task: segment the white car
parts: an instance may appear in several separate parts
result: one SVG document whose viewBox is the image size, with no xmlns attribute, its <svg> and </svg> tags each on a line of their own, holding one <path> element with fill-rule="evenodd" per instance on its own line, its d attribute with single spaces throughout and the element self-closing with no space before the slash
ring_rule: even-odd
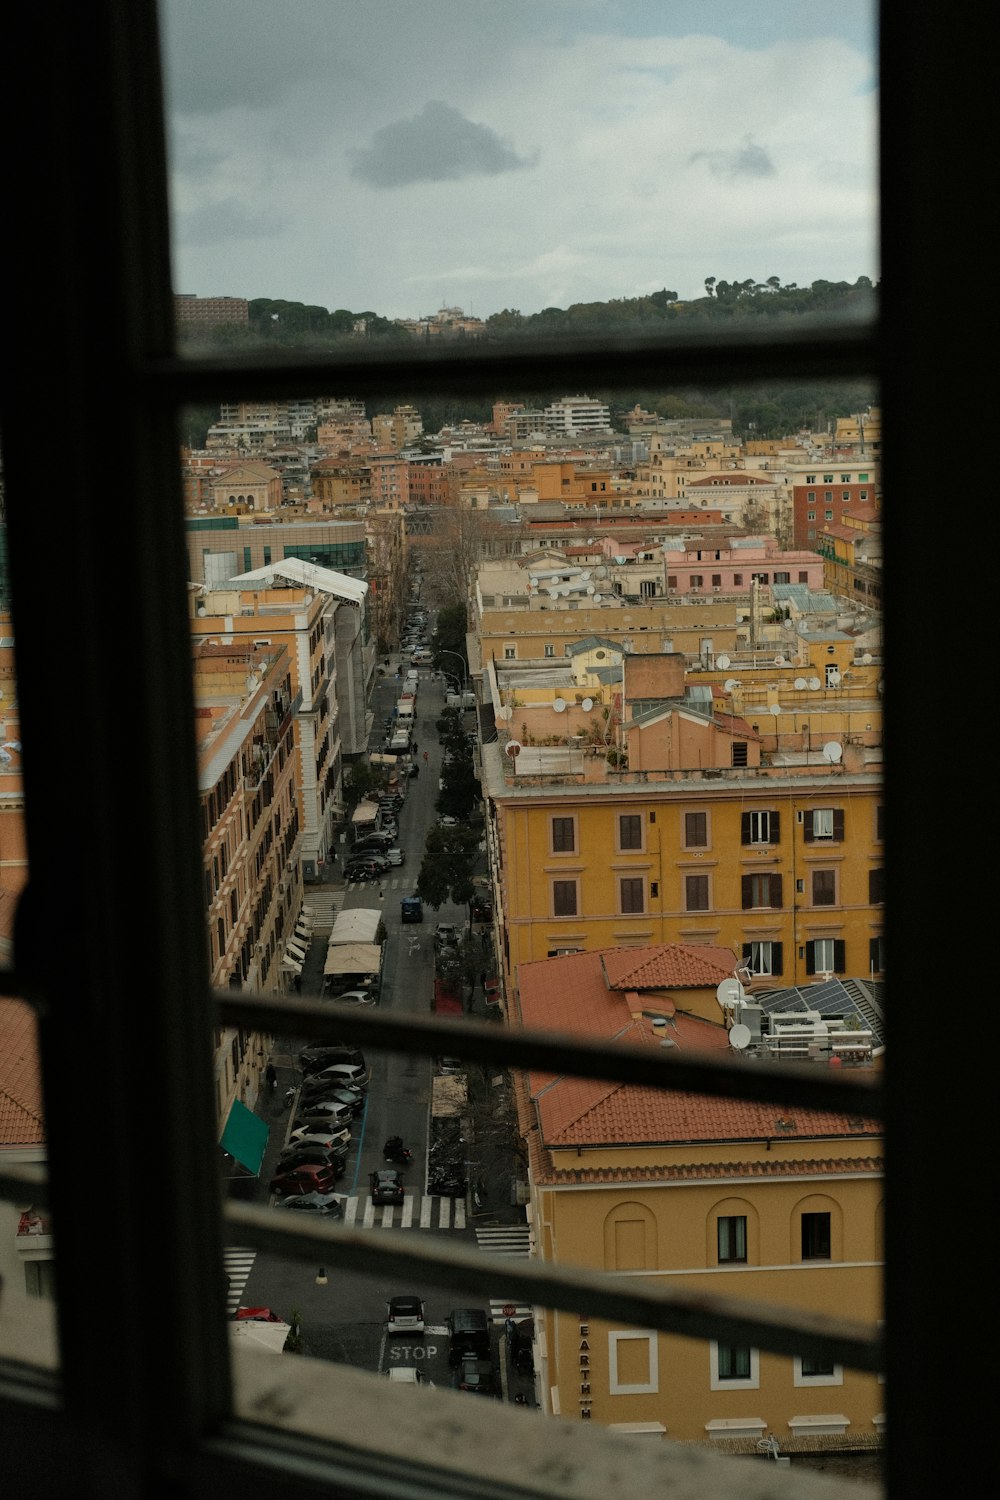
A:
<svg viewBox="0 0 1000 1500">
<path fill-rule="evenodd" d="M 401 1295 L 389 1299 L 386 1304 L 386 1324 L 388 1332 L 393 1333 L 402 1332 L 423 1333 L 425 1329 L 425 1314 L 423 1301 L 415 1295 Z"/>
<path fill-rule="evenodd" d="M 386 858 L 388 859 L 390 867 L 395 867 L 402 866 L 405 861 L 405 852 L 399 848 L 389 848 L 386 852 Z"/>
<path fill-rule="evenodd" d="M 328 1128 L 318 1123 L 304 1125 L 293 1130 L 289 1137 L 289 1143 L 305 1143 L 318 1144 L 328 1147 L 337 1143 L 349 1143 L 351 1136 L 349 1128 Z"/>
</svg>

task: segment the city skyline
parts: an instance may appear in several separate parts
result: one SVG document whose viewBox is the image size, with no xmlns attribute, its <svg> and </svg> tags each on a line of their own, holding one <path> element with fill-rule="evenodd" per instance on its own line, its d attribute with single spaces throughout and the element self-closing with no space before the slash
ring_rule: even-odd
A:
<svg viewBox="0 0 1000 1500">
<path fill-rule="evenodd" d="M 509 307 L 524 311 L 673 290 L 683 301 L 704 294 L 704 279 L 780 278 L 781 284 L 878 278 L 875 23 L 870 3 L 800 8 L 777 0 L 763 14 L 727 4 L 645 3 L 512 5 L 430 3 L 417 8 L 381 0 L 356 9 L 303 0 L 290 7 L 166 0 L 164 56 L 171 179 L 173 279 L 176 291 L 201 296 L 271 297 L 404 319 L 453 305 L 480 319 Z"/>
</svg>

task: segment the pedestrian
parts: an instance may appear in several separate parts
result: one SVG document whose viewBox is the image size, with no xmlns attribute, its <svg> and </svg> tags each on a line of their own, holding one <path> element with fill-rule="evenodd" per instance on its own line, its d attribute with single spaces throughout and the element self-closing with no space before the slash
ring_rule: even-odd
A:
<svg viewBox="0 0 1000 1500">
<path fill-rule="evenodd" d="M 265 1076 L 269 1092 L 272 1094 L 276 1091 L 277 1075 L 273 1064 L 268 1062 L 265 1072 Z"/>
<path fill-rule="evenodd" d="M 294 987 L 296 992 L 301 992 L 302 983 L 301 974 L 296 974 L 294 978 Z"/>
<path fill-rule="evenodd" d="M 414 756 L 418 753 L 418 743 L 414 740 L 411 745 L 411 752 Z"/>
<path fill-rule="evenodd" d="M 485 969 L 480 974 L 480 982 L 484 992 L 485 993 L 487 981 L 487 975 Z"/>
<path fill-rule="evenodd" d="M 385 657 L 384 661 L 384 665 L 387 670 L 390 665 L 390 657 Z"/>
<path fill-rule="evenodd" d="M 484 954 L 485 953 L 489 952 L 490 944 L 490 938 L 488 930 L 484 930 L 481 935 L 481 943 Z"/>
<path fill-rule="evenodd" d="M 515 1324 L 513 1318 L 509 1316 L 505 1320 L 505 1331 L 509 1346 L 512 1345 L 515 1334 Z"/>
<path fill-rule="evenodd" d="M 426 764 L 429 758 L 428 753 L 426 750 L 423 753 L 423 759 Z"/>
</svg>

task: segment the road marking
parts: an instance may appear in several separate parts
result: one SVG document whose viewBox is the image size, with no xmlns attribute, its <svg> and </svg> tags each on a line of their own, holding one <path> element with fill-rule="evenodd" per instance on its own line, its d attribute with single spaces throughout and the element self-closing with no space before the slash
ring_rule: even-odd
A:
<svg viewBox="0 0 1000 1500">
<path fill-rule="evenodd" d="M 425 1194 L 422 1198 L 419 1225 L 420 1228 L 430 1228 L 431 1210 L 433 1199 Z"/>
<path fill-rule="evenodd" d="M 447 1229 L 450 1225 L 450 1212 L 451 1204 L 449 1199 L 444 1198 L 440 1199 L 439 1216 L 439 1227 Z"/>
<path fill-rule="evenodd" d="M 454 1227 L 457 1229 L 462 1229 L 466 1227 L 466 1206 L 464 1200 L 455 1200 L 454 1207 Z"/>
<path fill-rule="evenodd" d="M 373 1227 L 374 1221 L 375 1206 L 370 1196 L 366 1202 L 363 1223 L 363 1227 L 368 1228 Z"/>
<path fill-rule="evenodd" d="M 409 1228 L 412 1224 L 414 1201 L 414 1195 L 410 1194 L 404 1200 L 402 1208 L 402 1215 L 401 1228 Z"/>
</svg>

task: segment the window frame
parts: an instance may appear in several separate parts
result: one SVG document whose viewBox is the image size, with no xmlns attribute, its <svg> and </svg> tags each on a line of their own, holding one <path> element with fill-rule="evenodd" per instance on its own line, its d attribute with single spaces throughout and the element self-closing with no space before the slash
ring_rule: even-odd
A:
<svg viewBox="0 0 1000 1500">
<path fill-rule="evenodd" d="M 645 852 L 645 819 L 642 813 L 617 813 L 616 818 L 616 826 L 617 848 L 618 852 Z M 626 842 L 623 837 L 623 825 L 627 822 L 635 827 L 629 830 L 638 834 L 637 842 Z"/>
<path fill-rule="evenodd" d="M 617 888 L 619 915 L 627 916 L 644 915 L 648 912 L 648 895 L 646 878 L 642 875 L 619 875 L 617 881 Z M 630 899 L 634 899 L 634 888 L 638 887 L 640 895 L 640 905 L 635 907 L 625 905 L 625 886 L 632 888 L 630 892 Z"/>
<path fill-rule="evenodd" d="M 578 877 L 567 877 L 563 876 L 550 880 L 550 913 L 553 918 L 575 918 L 581 916 L 580 909 L 579 890 L 580 882 Z M 571 889 L 573 893 L 573 911 L 558 911 L 557 890 L 558 886 Z"/>
<path fill-rule="evenodd" d="M 12 197 L 33 204 L 31 244 L 4 247 L 23 309 L 11 310 L 11 361 L 21 377 L 3 397 L 4 467 L 17 655 L 61 660 L 66 634 L 41 596 L 33 598 L 27 557 L 49 555 L 51 515 L 30 515 L 38 453 L 47 451 L 52 358 L 57 350 L 80 514 L 61 516 L 61 552 L 73 560 L 75 674 L 100 732 L 75 743 L 75 780 L 93 794 L 88 808 L 65 786 L 61 725 L 46 682 L 18 671 L 31 886 L 17 913 L 16 968 L 5 984 L 43 1000 L 66 992 L 66 978 L 44 946 L 44 913 L 60 906 L 50 826 L 73 827 L 93 859 L 93 883 L 67 921 L 63 946 L 74 942 L 76 1018 L 43 1004 L 50 1192 L 60 1214 L 62 1368 L 57 1402 L 29 1403 L 11 1388 L 1 1396 L 12 1478 L 33 1476 L 46 1451 L 83 1429 L 101 1454 L 116 1453 L 129 1480 L 181 1461 L 202 1493 L 221 1458 L 206 1443 L 228 1412 L 229 1349 L 204 1267 L 219 1264 L 221 1222 L 214 1171 L 186 1141 L 216 1127 L 204 1061 L 206 1018 L 256 1014 L 243 997 L 212 996 L 207 988 L 191 747 L 183 597 L 187 571 L 177 536 L 176 410 L 227 391 L 307 393 L 323 378 L 316 360 L 177 361 L 173 353 L 163 145 L 156 14 L 148 0 L 106 0 L 21 15 L 21 44 L 10 57 L 45 56 L 48 88 L 30 152 L 13 165 Z M 880 44 L 893 61 L 881 83 L 883 237 L 895 271 L 882 288 L 879 332 L 800 333 L 742 346 L 731 337 L 681 340 L 673 351 L 642 350 L 608 375 L 618 387 L 699 385 L 752 366 L 758 375 L 879 373 L 893 448 L 886 453 L 887 491 L 918 498 L 929 491 L 925 459 L 907 452 L 906 422 L 966 334 L 947 299 L 926 298 L 927 285 L 960 283 L 941 267 L 942 245 L 911 231 L 923 218 L 928 182 L 939 184 L 937 210 L 953 227 L 967 221 L 947 164 L 961 158 L 967 132 L 953 16 L 882 6 Z M 913 1093 L 946 1097 L 966 1060 L 928 1057 L 917 1026 L 895 1038 L 887 1107 L 923 1172 L 886 1174 L 890 1225 L 921 1223 L 921 1245 L 902 1247 L 886 1288 L 894 1430 L 905 1437 L 888 1452 L 888 1491 L 902 1497 L 933 1467 L 941 1422 L 920 1354 L 928 1345 L 952 1349 L 970 1301 L 936 1296 L 964 1191 L 931 1124 L 907 1114 Z M 82 1072 L 111 1081 L 102 1104 L 110 1172 L 128 1172 L 142 1160 L 127 1128 L 138 1106 L 174 1123 L 183 1098 L 190 1129 L 175 1138 L 161 1202 L 145 1204 L 128 1245 L 82 1232 L 71 1212 L 87 1200 L 66 1144 L 74 1134 L 58 1090 Z M 164 642 L 158 707 L 141 687 L 130 706 L 131 741 L 157 748 L 129 777 L 134 816 L 127 833 L 118 829 L 121 793 L 108 753 L 121 705 L 101 658 L 108 627 L 124 615 L 136 623 L 136 643 L 123 642 L 119 676 L 142 684 L 152 639 Z M 504 351 L 471 370 L 442 359 L 433 383 L 495 390 L 515 376 L 570 385 L 613 362 L 596 350 L 530 358 Z M 107 1290 L 120 1330 L 140 1330 L 148 1313 L 148 1268 L 161 1267 L 157 1348 L 120 1339 L 114 1370 L 93 1377 L 89 1311 Z M 921 545 L 889 516 L 895 595 L 887 605 L 901 639 L 920 610 Z M 92 556 L 95 540 L 84 520 L 100 503 L 133 574 L 115 572 L 115 608 L 78 560 Z M 353 390 L 428 388 L 422 364 L 386 360 L 378 368 L 337 360 L 323 366 Z M 901 993 L 919 994 L 922 973 L 950 968 L 944 934 L 925 933 L 918 962 L 897 946 Z M 924 815 L 939 803 L 940 862 L 962 865 L 950 802 L 924 785 Z M 113 469 L 90 448 L 110 405 L 127 415 Z M 895 785 L 919 784 L 918 746 L 894 746 Z M 114 878 L 134 866 L 134 827 L 145 834 L 142 899 Z M 126 1034 L 137 982 L 142 984 L 147 1020 L 142 1049 Z M 921 674 L 936 651 L 942 680 L 958 671 L 939 642 L 921 642 Z M 900 655 L 886 696 L 903 712 L 909 666 Z M 892 874 L 893 901 L 909 886 L 917 910 L 921 893 L 903 858 Z M 935 1180 L 939 1213 L 922 1215 L 927 1176 Z M 93 350 L 101 348 L 109 371 L 94 393 Z M 902 817 L 891 800 L 887 822 L 893 842 L 902 836 Z M 925 111 L 925 99 L 949 94 L 952 111 Z M 258 1474 L 233 1448 L 224 1461 Z M 96 897 L 116 884 L 115 912 Z M 134 1064 L 143 1063 L 141 1092 L 128 1081 Z"/>
<path fill-rule="evenodd" d="M 549 853 L 553 855 L 575 855 L 579 852 L 577 847 L 578 821 L 576 815 L 561 815 L 550 815 L 549 822 Z M 567 846 L 557 842 L 556 831 L 556 824 L 561 825 L 559 836 L 560 840 L 566 837 L 565 828 L 569 828 L 570 842 Z"/>
</svg>

